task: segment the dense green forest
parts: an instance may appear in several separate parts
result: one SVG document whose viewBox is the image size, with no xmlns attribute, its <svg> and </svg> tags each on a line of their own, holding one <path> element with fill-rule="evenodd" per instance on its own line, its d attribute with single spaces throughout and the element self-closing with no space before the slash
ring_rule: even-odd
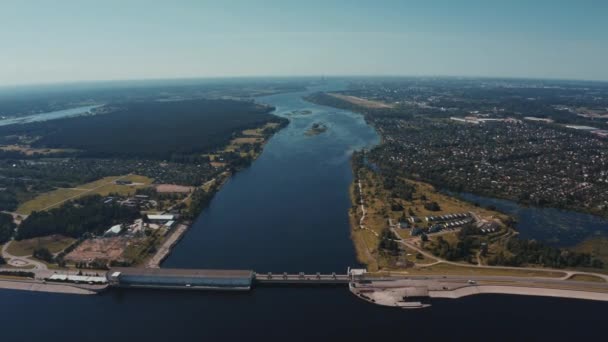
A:
<svg viewBox="0 0 608 342">
<path fill-rule="evenodd" d="M 41 137 L 31 145 L 37 147 L 74 148 L 82 151 L 79 157 L 158 159 L 179 161 L 190 155 L 208 151 L 227 144 L 234 135 L 245 129 L 261 126 L 268 122 L 280 122 L 284 120 L 269 113 L 272 108 L 245 101 L 221 100 L 189 100 L 185 101 L 161 102 L 155 101 L 127 103 L 113 106 L 121 108 L 114 112 L 107 114 L 55 120 L 33 123 L 0 127 L 0 136 L 28 135 Z"/>
<path fill-rule="evenodd" d="M 97 234 L 101 234 L 113 225 L 132 221 L 139 217 L 139 213 L 138 209 L 121 206 L 117 204 L 103 204 L 101 197 L 97 195 L 92 195 L 81 198 L 65 204 L 57 208 L 42 212 L 33 212 L 24 220 L 20 226 L 16 237 L 18 240 L 55 234 L 60 234 L 76 238 L 80 237 L 86 233 Z"/>
<path fill-rule="evenodd" d="M 0 213 L 0 244 L 2 244 L 10 240 L 13 234 L 14 230 L 16 226 L 13 222 L 13 218 L 10 214 Z"/>
</svg>

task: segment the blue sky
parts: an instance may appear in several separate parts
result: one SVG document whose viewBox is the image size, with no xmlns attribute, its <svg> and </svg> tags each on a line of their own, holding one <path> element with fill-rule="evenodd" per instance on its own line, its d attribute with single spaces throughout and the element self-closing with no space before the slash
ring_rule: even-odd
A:
<svg viewBox="0 0 608 342">
<path fill-rule="evenodd" d="M 114 1 L 62 0 L 56 1 L 2 0 L 0 4 L 0 85 L 92 80 L 241 76 L 341 75 L 430 75 L 527 77 L 608 80 L 608 1 L 491 1 L 368 1 L 294 0 L 272 1 L 184 1 Z"/>
</svg>

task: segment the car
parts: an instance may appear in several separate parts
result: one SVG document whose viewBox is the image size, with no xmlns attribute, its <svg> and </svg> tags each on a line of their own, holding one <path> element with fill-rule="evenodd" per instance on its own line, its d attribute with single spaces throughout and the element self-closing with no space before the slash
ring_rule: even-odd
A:
<svg viewBox="0 0 608 342">
<path fill-rule="evenodd" d="M 478 283 L 474 280 L 468 280 L 468 284 L 476 284 Z"/>
</svg>

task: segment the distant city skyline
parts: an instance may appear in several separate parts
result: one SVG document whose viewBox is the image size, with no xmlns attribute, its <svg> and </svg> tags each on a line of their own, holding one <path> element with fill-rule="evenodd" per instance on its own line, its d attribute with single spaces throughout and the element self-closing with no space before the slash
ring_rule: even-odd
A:
<svg viewBox="0 0 608 342">
<path fill-rule="evenodd" d="M 28 84 L 105 80 L 279 76 L 446 76 L 608 80 L 608 70 L 605 60 L 608 55 L 608 2 L 602 1 L 424 1 L 291 1 L 181 1 L 169 2 L 132 0 L 95 2 L 66 0 L 54 3 L 27 0 L 0 3 L 0 40 L 3 44 L 0 60 L 0 86 Z"/>
</svg>

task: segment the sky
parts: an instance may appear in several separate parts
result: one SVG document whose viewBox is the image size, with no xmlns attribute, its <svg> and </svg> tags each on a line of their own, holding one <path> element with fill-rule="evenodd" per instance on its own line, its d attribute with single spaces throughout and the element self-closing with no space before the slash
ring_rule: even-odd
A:
<svg viewBox="0 0 608 342">
<path fill-rule="evenodd" d="M 260 76 L 368 75 L 510 77 L 608 80 L 608 1 L 514 0 L 451 1 L 331 0 L 291 0 L 273 1 L 240 0 L 207 1 L 71 0 L 0 0 L 0 85 L 100 80 Z"/>
</svg>

